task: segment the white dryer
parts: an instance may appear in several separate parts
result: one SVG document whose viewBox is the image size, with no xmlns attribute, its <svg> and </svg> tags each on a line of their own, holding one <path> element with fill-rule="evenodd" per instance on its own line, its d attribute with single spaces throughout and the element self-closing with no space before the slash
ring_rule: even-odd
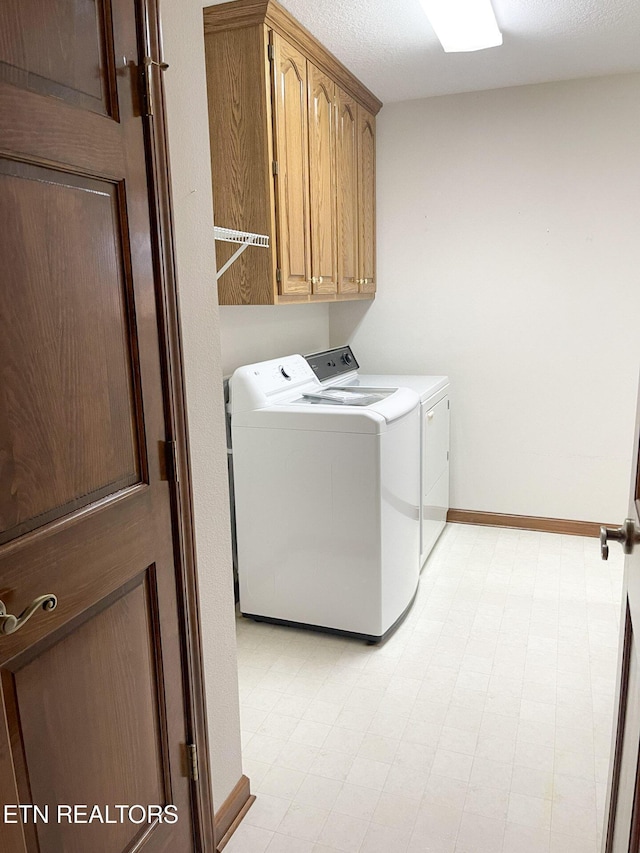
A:
<svg viewBox="0 0 640 853">
<path fill-rule="evenodd" d="M 449 381 L 448 376 L 363 374 L 353 352 L 348 345 L 306 356 L 307 361 L 323 385 L 332 387 L 337 385 L 346 387 L 373 386 L 382 388 L 403 386 L 412 390 L 420 397 L 421 420 L 420 439 L 421 524 L 419 554 L 419 564 L 423 565 L 445 526 L 449 503 L 449 440 L 450 418 Z"/>
<path fill-rule="evenodd" d="M 294 355 L 237 369 L 229 382 L 236 518 L 240 610 L 245 616 L 354 635 L 378 643 L 398 624 L 413 602 L 419 579 L 419 463 L 420 405 L 417 393 L 406 388 L 324 388 L 302 356 Z"/>
</svg>

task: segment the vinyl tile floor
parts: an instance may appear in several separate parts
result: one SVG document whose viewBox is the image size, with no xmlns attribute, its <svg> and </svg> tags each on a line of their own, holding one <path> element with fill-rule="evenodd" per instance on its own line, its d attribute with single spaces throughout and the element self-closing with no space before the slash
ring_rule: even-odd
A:
<svg viewBox="0 0 640 853">
<path fill-rule="evenodd" d="M 596 539 L 474 526 L 448 525 L 422 572 L 418 596 L 405 622 L 385 644 L 375 648 L 354 640 L 238 619 L 237 627 L 244 772 L 250 777 L 256 800 L 225 849 L 225 853 L 547 853 L 596 853 L 600 846 L 611 740 L 623 568 L 622 550 L 613 545 L 608 563 L 601 562 Z"/>
</svg>

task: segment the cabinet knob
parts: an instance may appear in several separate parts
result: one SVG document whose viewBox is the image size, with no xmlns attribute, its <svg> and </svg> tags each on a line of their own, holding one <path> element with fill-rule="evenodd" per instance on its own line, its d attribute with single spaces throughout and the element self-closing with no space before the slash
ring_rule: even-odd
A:
<svg viewBox="0 0 640 853">
<path fill-rule="evenodd" d="M 321 284 L 323 283 L 323 278 L 321 275 L 318 279 L 318 283 Z"/>
<path fill-rule="evenodd" d="M 310 280 L 311 284 L 315 285 L 316 283 L 317 285 L 318 281 L 316 277 L 312 277 Z"/>
</svg>

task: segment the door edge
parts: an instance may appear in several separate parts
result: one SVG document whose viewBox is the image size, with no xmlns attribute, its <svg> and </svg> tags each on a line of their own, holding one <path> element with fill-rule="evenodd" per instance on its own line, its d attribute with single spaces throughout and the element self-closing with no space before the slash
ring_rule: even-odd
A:
<svg viewBox="0 0 640 853">
<path fill-rule="evenodd" d="M 170 167 L 167 136 L 165 95 L 161 68 L 154 63 L 162 63 L 162 32 L 158 0 L 136 0 L 139 12 L 139 50 L 154 60 L 150 80 L 154 115 L 143 117 L 148 177 L 154 272 L 162 364 L 165 413 L 169 441 L 175 442 L 177 469 L 170 481 L 177 589 L 181 623 L 181 645 L 184 674 L 183 688 L 187 715 L 186 725 L 190 743 L 197 745 L 198 771 L 191 774 L 192 812 L 195 849 L 201 853 L 214 853 L 216 844 L 208 735 L 193 508 L 193 500 L 183 359 L 174 241 Z"/>
</svg>

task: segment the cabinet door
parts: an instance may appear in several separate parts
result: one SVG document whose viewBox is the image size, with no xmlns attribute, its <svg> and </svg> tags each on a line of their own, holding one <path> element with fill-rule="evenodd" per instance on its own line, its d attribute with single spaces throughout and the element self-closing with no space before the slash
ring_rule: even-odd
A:
<svg viewBox="0 0 640 853">
<path fill-rule="evenodd" d="M 358 106 L 358 173 L 359 195 L 359 254 L 360 292 L 367 293 L 376 292 L 375 277 L 375 117 L 362 108 Z"/>
<path fill-rule="evenodd" d="M 330 79 L 313 65 L 308 62 L 308 88 L 310 203 L 312 293 L 335 293 L 337 289 L 337 271 L 336 186 L 335 163 L 336 124 L 335 85 Z"/>
<path fill-rule="evenodd" d="M 358 192 L 358 141 L 357 108 L 355 102 L 343 90 L 337 89 L 337 135 L 336 158 L 337 186 L 338 266 L 338 292 L 343 293 L 358 293 L 358 209 L 359 205 Z"/>
<path fill-rule="evenodd" d="M 307 64 L 304 56 L 292 47 L 276 33 L 271 33 L 274 50 L 273 71 L 274 142 L 274 155 L 277 165 L 277 173 L 275 177 L 276 197 L 277 244 L 281 294 L 302 295 L 310 293 L 309 175 L 308 164 Z"/>
</svg>

